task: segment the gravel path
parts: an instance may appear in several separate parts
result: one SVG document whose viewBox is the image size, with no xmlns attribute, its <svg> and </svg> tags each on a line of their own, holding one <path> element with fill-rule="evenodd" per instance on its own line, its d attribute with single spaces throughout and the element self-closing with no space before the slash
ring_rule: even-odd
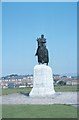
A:
<svg viewBox="0 0 79 120">
<path fill-rule="evenodd" d="M 32 98 L 24 94 L 18 94 L 20 93 L 5 95 L 3 95 L 1 99 L 1 95 L 0 97 L 0 104 L 62 104 L 75 105 L 75 107 L 78 103 L 79 104 L 78 102 L 77 104 L 77 93 L 75 92 L 57 92 L 50 98 L 46 98 L 48 97 L 42 98 L 38 97 L 40 98 Z"/>
</svg>

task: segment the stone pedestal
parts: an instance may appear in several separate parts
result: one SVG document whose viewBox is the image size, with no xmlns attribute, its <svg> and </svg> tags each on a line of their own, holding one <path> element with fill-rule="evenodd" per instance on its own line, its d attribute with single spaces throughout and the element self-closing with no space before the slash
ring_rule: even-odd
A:
<svg viewBox="0 0 79 120">
<path fill-rule="evenodd" d="M 33 83 L 33 87 L 29 95 L 31 97 L 51 97 L 55 92 L 53 84 L 52 70 L 49 66 L 41 64 L 42 65 L 36 65 L 34 68 L 34 74 Z"/>
</svg>

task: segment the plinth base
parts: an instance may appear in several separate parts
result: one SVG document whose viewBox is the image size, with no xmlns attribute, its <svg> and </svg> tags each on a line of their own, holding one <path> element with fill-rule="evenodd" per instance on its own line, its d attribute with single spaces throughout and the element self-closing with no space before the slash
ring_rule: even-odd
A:
<svg viewBox="0 0 79 120">
<path fill-rule="evenodd" d="M 51 97 L 55 92 L 53 82 L 52 70 L 49 66 L 45 65 L 41 65 L 43 64 L 39 65 L 36 65 L 34 68 L 34 77 L 33 81 L 34 79 L 33 83 L 33 87 L 29 95 L 31 97 Z"/>
</svg>

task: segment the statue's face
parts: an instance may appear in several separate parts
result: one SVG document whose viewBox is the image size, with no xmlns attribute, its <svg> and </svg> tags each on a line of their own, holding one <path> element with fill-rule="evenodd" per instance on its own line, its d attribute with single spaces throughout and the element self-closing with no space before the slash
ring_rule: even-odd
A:
<svg viewBox="0 0 79 120">
<path fill-rule="evenodd" d="M 44 38 L 44 35 L 42 33 L 41 38 Z"/>
</svg>

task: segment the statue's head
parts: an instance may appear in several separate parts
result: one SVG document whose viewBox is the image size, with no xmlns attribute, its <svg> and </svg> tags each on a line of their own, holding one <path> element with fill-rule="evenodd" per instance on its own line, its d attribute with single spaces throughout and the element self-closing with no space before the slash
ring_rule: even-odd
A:
<svg viewBox="0 0 79 120">
<path fill-rule="evenodd" d="M 41 38 L 44 38 L 44 35 L 42 33 Z"/>
<path fill-rule="evenodd" d="M 41 41 L 42 43 L 46 43 L 46 38 L 45 40 L 43 33 L 41 36 Z"/>
</svg>

